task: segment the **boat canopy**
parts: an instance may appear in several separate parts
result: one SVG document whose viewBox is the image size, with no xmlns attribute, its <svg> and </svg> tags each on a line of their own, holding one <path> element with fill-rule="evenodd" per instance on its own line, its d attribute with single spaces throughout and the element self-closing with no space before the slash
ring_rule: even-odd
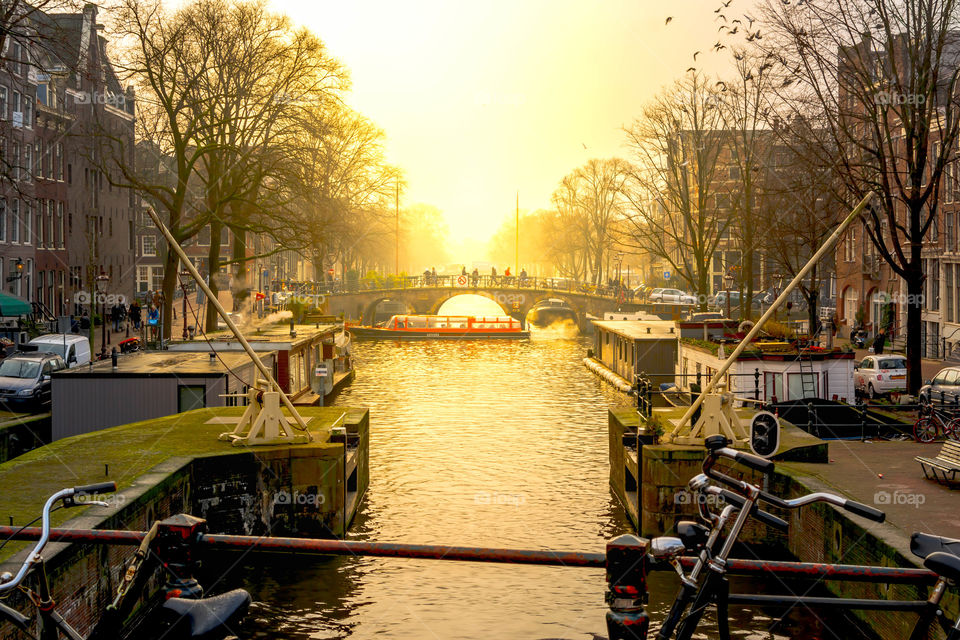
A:
<svg viewBox="0 0 960 640">
<path fill-rule="evenodd" d="M 393 315 L 385 326 L 389 328 L 424 329 L 487 329 L 520 330 L 521 326 L 519 321 L 509 316 L 447 316 L 425 315 Z"/>
</svg>

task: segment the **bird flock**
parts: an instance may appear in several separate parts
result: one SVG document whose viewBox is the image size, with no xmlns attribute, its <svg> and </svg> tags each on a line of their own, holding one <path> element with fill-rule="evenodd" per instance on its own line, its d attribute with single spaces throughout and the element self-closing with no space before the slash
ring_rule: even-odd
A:
<svg viewBox="0 0 960 640">
<path fill-rule="evenodd" d="M 746 13 L 733 17 L 733 0 L 726 0 L 713 10 L 715 22 L 720 23 L 717 30 L 721 37 L 711 47 L 712 53 L 719 53 L 729 47 L 735 60 L 743 61 L 745 57 L 742 49 L 734 48 L 734 44 L 728 37 L 739 35 L 747 43 L 757 43 L 764 38 L 759 26 L 755 27 L 756 18 Z M 743 73 L 743 80 L 749 81 L 759 77 L 774 67 L 775 63 L 779 62 L 789 69 L 788 61 L 778 54 L 769 51 L 762 59 L 762 63 L 755 69 L 746 69 Z M 799 65 L 781 81 L 780 87 L 787 87 L 794 83 L 800 70 Z M 804 4 L 807 0 L 779 0 L 785 6 L 791 5 L 798 7 Z M 715 87 L 722 92 L 727 91 L 727 84 L 719 80 Z M 701 50 L 693 51 L 692 57 L 695 64 L 702 54 Z M 669 26 L 674 20 L 674 16 L 668 16 L 663 26 Z M 697 67 L 692 65 L 686 70 L 690 73 L 696 73 Z M 729 19 L 727 13 L 732 14 Z"/>
</svg>

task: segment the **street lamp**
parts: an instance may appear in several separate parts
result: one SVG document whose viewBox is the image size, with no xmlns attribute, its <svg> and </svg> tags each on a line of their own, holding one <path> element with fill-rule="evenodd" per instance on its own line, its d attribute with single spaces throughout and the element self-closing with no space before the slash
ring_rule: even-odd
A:
<svg viewBox="0 0 960 640">
<path fill-rule="evenodd" d="M 725 288 L 726 308 L 726 317 L 729 318 L 731 317 L 731 312 L 730 289 L 735 277 L 729 273 L 724 275 Z"/>
<path fill-rule="evenodd" d="M 101 299 L 101 310 L 102 338 L 100 354 L 100 359 L 106 359 L 107 330 L 106 325 L 107 320 L 106 311 L 106 293 L 109 285 L 110 277 L 102 270 L 95 280 L 96 289 Z"/>
<path fill-rule="evenodd" d="M 182 336 L 183 340 L 187 340 L 188 336 L 187 325 L 187 289 L 186 291 L 187 279 L 192 276 L 189 271 L 184 270 L 179 273 L 181 286 L 183 297 L 183 309 L 182 313 L 183 317 L 183 327 Z"/>
</svg>

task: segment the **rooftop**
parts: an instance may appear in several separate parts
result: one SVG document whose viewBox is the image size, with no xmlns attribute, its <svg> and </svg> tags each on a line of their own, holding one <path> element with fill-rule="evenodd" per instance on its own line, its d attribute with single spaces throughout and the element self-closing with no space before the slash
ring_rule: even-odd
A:
<svg viewBox="0 0 960 640">
<path fill-rule="evenodd" d="M 297 324 L 293 326 L 295 335 L 291 335 L 291 325 L 287 323 L 276 323 L 247 329 L 241 327 L 244 336 L 254 349 L 260 351 L 275 348 L 289 348 L 295 345 L 307 343 L 330 336 L 341 330 L 342 325 L 334 323 Z M 168 343 L 171 350 L 181 351 L 208 350 L 208 341 L 222 345 L 234 345 L 238 349 L 242 347 L 230 330 L 222 330 L 206 334 L 206 339 L 199 337 L 186 340 L 176 339 Z"/>
<path fill-rule="evenodd" d="M 664 320 L 629 320 L 625 321 L 593 321 L 596 327 L 632 340 L 647 340 L 651 339 L 676 338 L 680 337 L 675 322 Z"/>
<path fill-rule="evenodd" d="M 170 377 L 179 376 L 216 377 L 225 375 L 229 372 L 251 364 L 251 359 L 243 352 L 228 352 L 218 353 L 218 358 L 210 358 L 207 352 L 141 351 L 119 356 L 117 370 L 113 369 L 111 359 L 104 360 L 81 366 L 56 372 L 53 377 Z"/>
</svg>

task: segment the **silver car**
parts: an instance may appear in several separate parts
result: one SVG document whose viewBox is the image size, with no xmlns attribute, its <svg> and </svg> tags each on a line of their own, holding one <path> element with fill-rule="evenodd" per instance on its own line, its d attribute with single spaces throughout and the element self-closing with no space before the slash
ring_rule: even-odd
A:
<svg viewBox="0 0 960 640">
<path fill-rule="evenodd" d="M 872 399 L 878 396 L 892 392 L 906 391 L 907 363 L 905 356 L 892 354 L 867 356 L 854 369 L 854 385 L 857 392 L 864 394 Z"/>
</svg>

